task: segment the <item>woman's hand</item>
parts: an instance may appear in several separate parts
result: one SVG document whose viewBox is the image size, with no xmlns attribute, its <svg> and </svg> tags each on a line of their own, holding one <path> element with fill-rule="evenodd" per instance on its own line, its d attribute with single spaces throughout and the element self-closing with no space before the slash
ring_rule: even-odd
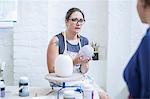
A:
<svg viewBox="0 0 150 99">
<path fill-rule="evenodd" d="M 80 71 L 80 72 L 84 74 L 88 72 L 89 68 L 89 64 L 87 63 L 83 63 L 85 64 L 81 64 Z"/>
<path fill-rule="evenodd" d="M 90 58 L 83 56 L 78 55 L 74 58 L 73 63 L 74 65 L 78 65 L 85 64 L 89 62 L 89 60 L 92 60 Z"/>
<path fill-rule="evenodd" d="M 89 64 L 88 63 L 91 59 L 87 57 L 83 56 L 81 56 L 77 55 L 73 61 L 73 64 L 76 65 L 80 65 L 81 67 L 80 68 L 80 72 L 84 74 L 87 73 L 87 72 L 89 68 Z"/>
<path fill-rule="evenodd" d="M 101 90 L 100 92 L 99 90 L 99 99 L 111 99 L 111 98 L 106 92 Z"/>
</svg>

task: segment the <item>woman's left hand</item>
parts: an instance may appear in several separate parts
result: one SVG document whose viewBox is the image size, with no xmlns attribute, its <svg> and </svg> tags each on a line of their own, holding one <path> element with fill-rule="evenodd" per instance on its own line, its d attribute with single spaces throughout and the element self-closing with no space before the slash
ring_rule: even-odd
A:
<svg viewBox="0 0 150 99">
<path fill-rule="evenodd" d="M 89 62 L 89 60 L 92 60 L 90 58 L 82 56 L 77 55 L 74 59 L 73 62 L 74 65 L 78 65 L 85 64 Z"/>
<path fill-rule="evenodd" d="M 89 62 L 91 59 L 89 57 L 81 56 L 80 55 L 81 64 L 85 64 Z"/>
</svg>

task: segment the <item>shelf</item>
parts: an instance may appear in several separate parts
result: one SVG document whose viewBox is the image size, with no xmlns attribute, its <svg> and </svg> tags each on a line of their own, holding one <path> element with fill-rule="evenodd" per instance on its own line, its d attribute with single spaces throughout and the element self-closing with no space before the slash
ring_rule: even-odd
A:
<svg viewBox="0 0 150 99">
<path fill-rule="evenodd" d="M 9 28 L 13 28 L 14 24 L 14 22 L 12 21 L 0 21 L 0 29 Z"/>
</svg>

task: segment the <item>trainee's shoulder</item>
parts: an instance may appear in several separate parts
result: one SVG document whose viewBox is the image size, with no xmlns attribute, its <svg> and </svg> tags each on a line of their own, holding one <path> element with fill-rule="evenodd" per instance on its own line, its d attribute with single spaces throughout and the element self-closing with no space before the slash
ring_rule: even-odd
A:
<svg viewBox="0 0 150 99">
<path fill-rule="evenodd" d="M 52 37 L 49 43 L 49 47 L 51 45 L 57 45 L 59 40 L 57 36 L 56 35 Z"/>
<path fill-rule="evenodd" d="M 55 37 L 52 37 L 51 41 L 55 41 L 54 42 L 59 40 L 57 36 L 53 36 Z"/>
<path fill-rule="evenodd" d="M 56 34 L 56 35 L 52 37 L 51 41 L 58 41 L 60 37 L 61 38 L 63 36 L 62 33 L 58 33 L 60 34 Z"/>
<path fill-rule="evenodd" d="M 61 33 L 57 34 L 54 36 L 59 37 L 63 37 L 63 34 Z"/>
<path fill-rule="evenodd" d="M 80 38 L 83 40 L 88 41 L 88 38 L 81 35 L 80 34 Z"/>
<path fill-rule="evenodd" d="M 88 45 L 89 43 L 89 42 L 88 38 L 84 37 L 85 36 L 80 35 L 80 39 L 82 44 L 84 45 Z"/>
<path fill-rule="evenodd" d="M 64 40 L 64 37 L 62 33 L 58 33 L 60 34 L 55 35 L 58 39 L 59 40 L 61 41 Z"/>
</svg>

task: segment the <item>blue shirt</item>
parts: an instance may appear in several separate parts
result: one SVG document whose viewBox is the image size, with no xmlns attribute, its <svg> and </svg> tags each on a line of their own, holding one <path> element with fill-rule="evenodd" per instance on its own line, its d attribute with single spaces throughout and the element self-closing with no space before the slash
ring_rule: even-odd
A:
<svg viewBox="0 0 150 99">
<path fill-rule="evenodd" d="M 55 36 L 58 37 L 59 41 L 58 45 L 59 47 L 59 54 L 63 54 L 65 48 L 65 44 L 64 37 L 62 34 L 62 33 L 58 34 Z M 79 43 L 76 45 L 74 45 L 70 44 L 67 40 L 67 51 L 75 52 L 79 52 L 80 48 Z M 80 35 L 80 37 L 81 47 L 82 47 L 89 44 L 89 43 L 88 39 Z"/>
<path fill-rule="evenodd" d="M 131 97 L 134 98 L 143 98 L 150 99 L 150 28 L 149 28 L 146 33 L 146 34 L 143 38 L 138 48 L 133 56 L 127 65 L 124 71 L 124 80 L 125 80 L 128 87 L 129 92 Z"/>
</svg>

